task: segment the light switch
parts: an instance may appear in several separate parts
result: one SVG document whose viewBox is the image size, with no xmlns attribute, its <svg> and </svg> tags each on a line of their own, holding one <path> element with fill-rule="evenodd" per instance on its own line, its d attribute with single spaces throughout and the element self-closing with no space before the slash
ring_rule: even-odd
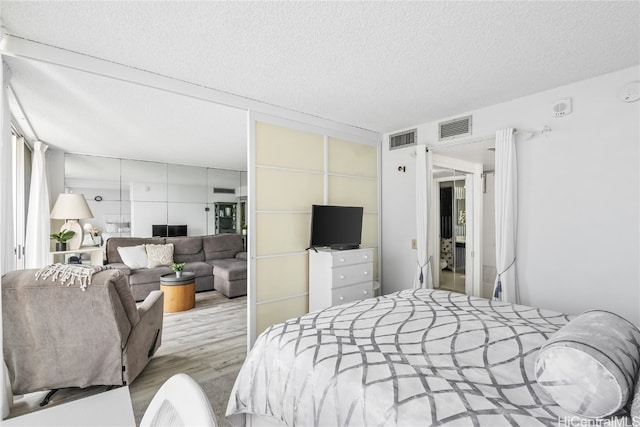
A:
<svg viewBox="0 0 640 427">
<path fill-rule="evenodd" d="M 411 248 L 413 249 L 417 249 L 417 241 L 416 239 L 412 239 L 411 242 Z"/>
</svg>

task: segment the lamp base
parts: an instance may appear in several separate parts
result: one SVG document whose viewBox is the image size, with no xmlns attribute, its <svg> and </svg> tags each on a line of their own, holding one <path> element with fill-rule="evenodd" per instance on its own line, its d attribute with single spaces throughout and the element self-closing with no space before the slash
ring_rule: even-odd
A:
<svg viewBox="0 0 640 427">
<path fill-rule="evenodd" d="M 81 246 L 83 239 L 83 230 L 78 221 L 79 220 L 67 220 L 62 226 L 60 230 L 70 230 L 75 232 L 74 236 L 66 242 L 67 244 L 67 250 L 78 250 Z"/>
</svg>

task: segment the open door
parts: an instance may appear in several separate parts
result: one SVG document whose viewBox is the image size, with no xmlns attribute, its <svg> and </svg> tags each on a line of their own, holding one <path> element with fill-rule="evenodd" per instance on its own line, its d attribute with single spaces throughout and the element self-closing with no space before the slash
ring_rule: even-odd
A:
<svg viewBox="0 0 640 427">
<path fill-rule="evenodd" d="M 481 296 L 482 260 L 481 254 L 482 228 L 482 188 L 481 183 L 482 165 L 463 161 L 434 154 L 433 181 L 434 190 L 432 208 L 433 228 L 430 233 L 434 250 L 434 287 L 446 290 L 477 296 Z"/>
</svg>

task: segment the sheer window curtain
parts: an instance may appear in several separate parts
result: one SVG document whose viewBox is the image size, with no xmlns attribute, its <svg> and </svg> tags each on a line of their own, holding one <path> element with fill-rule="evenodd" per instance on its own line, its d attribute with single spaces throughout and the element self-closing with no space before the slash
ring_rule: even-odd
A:
<svg viewBox="0 0 640 427">
<path fill-rule="evenodd" d="M 496 132 L 495 157 L 495 222 L 496 244 L 496 261 L 497 275 L 494 286 L 494 299 L 507 302 L 515 303 L 519 302 L 516 273 L 517 196 L 517 170 L 514 128 L 507 128 Z"/>
<path fill-rule="evenodd" d="M 416 253 L 417 269 L 414 281 L 414 289 L 423 288 L 433 288 L 432 255 L 429 245 L 429 240 L 432 220 L 430 212 L 432 200 L 432 193 L 433 181 L 432 174 L 433 164 L 432 153 L 423 146 L 418 146 L 416 158 L 416 216 L 417 248 Z"/>
<path fill-rule="evenodd" d="M 35 141 L 34 145 L 33 154 L 31 182 L 27 216 L 25 246 L 25 264 L 26 268 L 40 268 L 49 264 L 50 234 L 50 209 L 46 171 L 46 160 L 45 153 L 48 148 L 48 146 L 40 141 Z"/>
<path fill-rule="evenodd" d="M 0 276 L 6 272 L 10 271 L 13 264 L 13 226 L 12 203 L 12 155 L 10 121 L 10 115 L 8 107 L 7 90 L 10 77 L 9 68 L 3 62 L 0 72 L 0 80 L 2 84 L 0 91 L 0 177 L 1 184 L 0 189 Z M 2 420 L 8 416 L 13 397 L 11 390 L 7 367 L 4 363 L 3 350 L 0 345 L 0 356 L 3 362 L 2 383 L 0 390 L 0 403 L 2 411 Z M 0 309 L 0 344 L 3 338 L 2 318 Z M 0 307 L 3 305 L 0 292 Z"/>
<path fill-rule="evenodd" d="M 0 110 L 1 128 L 0 153 L 0 179 L 1 183 L 0 194 L 0 232 L 1 236 L 0 241 L 0 275 L 13 270 L 15 265 L 13 251 L 15 246 L 14 237 L 12 183 L 12 145 L 11 132 L 10 113 L 8 105 L 7 90 L 11 74 L 7 65 L 3 62 L 2 77 L 3 84 Z"/>
</svg>

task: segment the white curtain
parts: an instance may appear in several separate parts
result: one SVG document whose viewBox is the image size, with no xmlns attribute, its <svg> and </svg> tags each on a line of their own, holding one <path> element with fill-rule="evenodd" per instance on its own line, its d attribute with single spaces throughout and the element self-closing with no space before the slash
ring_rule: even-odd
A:
<svg viewBox="0 0 640 427">
<path fill-rule="evenodd" d="M 9 68 L 3 62 L 0 72 L 0 80 L 2 84 L 0 91 L 0 179 L 1 183 L 0 190 L 0 276 L 6 272 L 12 270 L 13 260 L 13 226 L 12 203 L 12 156 L 10 124 L 10 116 L 7 97 L 7 88 L 10 77 Z M 0 404 L 2 412 L 2 420 L 8 416 L 13 399 L 6 365 L 4 361 L 2 344 L 0 347 L 0 357 L 3 361 L 2 366 L 0 397 Z M 2 300 L 0 292 L 0 345 L 3 341 L 2 315 L 1 314 Z"/>
<path fill-rule="evenodd" d="M 32 170 L 30 192 L 27 217 L 25 247 L 25 264 L 26 268 L 40 268 L 50 263 L 49 251 L 50 247 L 50 208 L 46 172 L 46 164 L 45 153 L 48 146 L 39 141 L 35 141 L 33 152 Z"/>
<path fill-rule="evenodd" d="M 7 89 L 11 75 L 8 66 L 3 61 L 2 78 L 3 83 L 0 110 L 1 129 L 0 140 L 0 234 L 0 275 L 15 269 L 15 264 L 13 250 L 15 246 L 14 237 L 13 210 L 12 183 L 12 148 L 10 114 L 7 96 Z"/>
<path fill-rule="evenodd" d="M 432 173 L 432 153 L 422 146 L 418 146 L 416 160 L 416 216 L 417 248 L 416 253 L 417 269 L 414 281 L 414 289 L 423 288 L 433 288 L 432 255 L 429 246 L 429 240 L 431 229 L 431 217 L 430 212 L 431 208 L 433 180 Z"/>
<path fill-rule="evenodd" d="M 508 128 L 496 132 L 495 161 L 495 222 L 496 244 L 496 262 L 497 274 L 494 287 L 494 299 L 518 304 L 519 300 L 516 278 L 516 250 L 517 216 L 517 168 L 514 129 Z"/>
</svg>

